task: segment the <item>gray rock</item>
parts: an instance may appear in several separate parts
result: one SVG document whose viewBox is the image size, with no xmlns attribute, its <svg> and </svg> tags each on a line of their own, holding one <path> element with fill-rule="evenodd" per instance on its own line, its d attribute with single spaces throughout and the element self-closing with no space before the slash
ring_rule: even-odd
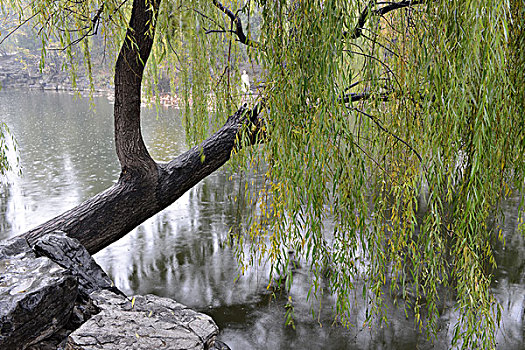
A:
<svg viewBox="0 0 525 350">
<path fill-rule="evenodd" d="M 63 233 L 57 232 L 58 233 L 45 235 L 36 242 L 33 248 L 38 255 L 47 257 L 68 270 L 78 279 L 79 291 L 82 297 L 86 298 L 94 291 L 102 289 L 108 289 L 118 294 L 124 294 L 115 287 L 113 282 L 95 261 L 85 248 L 78 240 L 68 237 Z"/>
<path fill-rule="evenodd" d="M 146 349 L 230 350 L 227 345 L 217 340 L 218 328 L 211 318 L 170 299 L 150 295 L 127 298 L 122 294 L 79 242 L 60 233 L 42 237 L 32 249 L 24 239 L 18 238 L 0 244 L 0 349 L 52 350 L 57 349 Z"/>
<path fill-rule="evenodd" d="M 36 257 L 33 253 L 32 249 L 24 238 L 15 237 L 15 238 L 6 241 L 0 242 L 0 259 L 12 258 L 17 256 Z"/>
<path fill-rule="evenodd" d="M 46 83 L 44 86 L 44 90 L 51 90 L 55 91 L 58 90 L 58 84 L 52 83 Z"/>
<path fill-rule="evenodd" d="M 47 258 L 43 257 L 37 258 L 23 239 L 19 238 L 0 243 L 0 349 L 23 349 L 53 334 L 67 322 L 72 311 L 77 294 L 77 285 L 76 278 L 67 271 Z"/>
<path fill-rule="evenodd" d="M 223 342 L 218 340 L 216 340 L 212 347 L 208 350 L 231 350 L 229 346 Z"/>
<path fill-rule="evenodd" d="M 72 331 L 62 328 L 51 336 L 42 341 L 35 344 L 31 345 L 24 350 L 62 350 L 66 347 L 65 341 L 71 332 Z"/>
<path fill-rule="evenodd" d="M 29 73 L 29 77 L 32 79 L 40 79 L 42 78 L 42 74 L 37 71 L 30 71 Z"/>
<path fill-rule="evenodd" d="M 211 317 L 193 310 L 170 299 L 150 295 L 138 296 L 129 299 L 104 290 L 91 293 L 92 300 L 102 311 L 90 319 L 69 336 L 66 349 L 178 349 L 199 350 L 212 348 L 215 342 L 215 338 L 218 333 L 218 328 Z"/>
</svg>

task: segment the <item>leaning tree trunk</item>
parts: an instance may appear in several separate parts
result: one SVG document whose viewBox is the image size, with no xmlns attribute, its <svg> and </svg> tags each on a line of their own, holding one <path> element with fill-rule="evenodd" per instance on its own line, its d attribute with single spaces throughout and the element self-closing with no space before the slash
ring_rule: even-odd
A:
<svg viewBox="0 0 525 350">
<path fill-rule="evenodd" d="M 223 127 L 201 144 L 178 156 L 168 163 L 156 163 L 148 153 L 141 134 L 140 123 L 141 87 L 144 68 L 152 48 L 154 30 L 148 30 L 150 24 L 155 23 L 155 16 L 161 0 L 134 0 L 129 28 L 115 67 L 115 106 L 114 110 L 116 151 L 121 165 L 121 172 L 119 180 L 114 186 L 51 220 L 23 234 L 30 244 L 43 235 L 59 230 L 78 240 L 93 254 L 119 239 L 150 217 L 167 207 L 201 180 L 223 165 L 228 160 L 242 126 L 254 119 L 256 113 L 247 111 L 242 106 L 234 115 L 230 116 Z"/>
</svg>

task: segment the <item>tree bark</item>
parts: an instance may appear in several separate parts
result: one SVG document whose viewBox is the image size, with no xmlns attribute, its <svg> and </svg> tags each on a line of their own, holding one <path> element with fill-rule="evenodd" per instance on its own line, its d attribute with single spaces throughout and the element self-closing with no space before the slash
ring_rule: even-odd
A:
<svg viewBox="0 0 525 350">
<path fill-rule="evenodd" d="M 230 116 L 224 126 L 201 144 L 178 156 L 168 163 L 157 163 L 151 158 L 143 141 L 140 128 L 140 96 L 143 71 L 152 47 L 154 31 L 149 29 L 150 23 L 154 23 L 160 0 L 134 0 L 128 33 L 117 60 L 115 76 L 115 107 L 114 111 L 116 150 L 122 169 L 118 182 L 107 190 L 91 198 L 74 208 L 23 234 L 32 246 L 40 236 L 59 230 L 80 241 L 92 255 L 124 236 L 134 228 L 172 203 L 201 180 L 223 165 L 229 159 L 239 133 L 244 124 L 252 126 L 250 141 L 256 142 L 256 134 L 258 130 L 257 111 L 250 112 L 243 106 L 234 115 Z"/>
<path fill-rule="evenodd" d="M 114 119 L 116 152 L 122 168 L 122 175 L 121 180 L 127 180 L 132 179 L 139 180 L 143 177 L 150 177 L 155 175 L 155 163 L 149 154 L 142 138 L 140 124 L 141 88 L 144 69 L 150 54 L 154 39 L 156 14 L 161 0 L 134 0 L 131 17 L 125 39 L 116 62 L 114 82 L 115 88 Z"/>
</svg>

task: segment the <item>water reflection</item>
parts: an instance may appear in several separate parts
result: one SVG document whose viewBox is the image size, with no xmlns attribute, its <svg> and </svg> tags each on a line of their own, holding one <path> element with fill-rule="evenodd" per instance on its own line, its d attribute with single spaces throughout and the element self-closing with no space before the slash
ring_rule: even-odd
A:
<svg viewBox="0 0 525 350">
<path fill-rule="evenodd" d="M 111 276 L 119 288 L 128 293 L 151 293 L 170 297 L 212 315 L 222 329 L 221 338 L 234 349 L 293 349 L 297 348 L 348 349 L 447 349 L 457 315 L 450 300 L 443 301 L 448 307 L 440 319 L 441 331 L 434 345 L 415 329 L 413 320 L 393 305 L 391 300 L 387 301 L 391 322 L 386 326 L 363 327 L 367 306 L 360 301 L 359 291 L 351 317 L 354 328 L 347 330 L 333 324 L 331 309 L 334 301 L 326 294 L 321 300 L 306 302 L 309 280 L 307 271 L 298 270 L 295 277 L 296 285 L 291 292 L 295 305 L 296 331 L 283 326 L 287 295 L 277 291 L 273 297 L 267 289 L 267 266 L 254 267 L 238 279 L 235 256 L 226 244 L 229 228 L 241 220 L 242 209 L 232 199 L 239 189 L 239 181 L 229 181 L 227 172 L 218 172 L 204 180 L 167 209 L 147 221 L 125 237 L 97 254 L 95 258 Z M 110 186 L 117 179 L 119 170 L 113 144 L 112 107 L 105 99 L 94 99 L 95 110 L 90 110 L 90 102 L 67 94 L 12 91 L 0 91 L 0 118 L 7 123 L 18 139 L 23 177 L 10 177 L 11 183 L 2 187 L 0 199 L 0 240 L 18 234 L 68 209 Z M 494 291 L 504 307 L 504 329 L 498 333 L 498 342 L 504 349 L 523 349 L 523 311 L 525 307 L 525 251 L 523 237 L 516 231 L 517 199 L 503 204 L 509 219 L 504 229 L 507 245 L 498 247 L 497 260 L 500 267 L 496 273 Z M 157 159 L 164 161 L 185 150 L 184 136 L 178 116 L 173 110 L 145 110 L 143 124 L 144 137 L 152 155 Z M 315 320 L 309 313 L 311 306 L 319 311 L 319 302 L 323 306 Z"/>
</svg>

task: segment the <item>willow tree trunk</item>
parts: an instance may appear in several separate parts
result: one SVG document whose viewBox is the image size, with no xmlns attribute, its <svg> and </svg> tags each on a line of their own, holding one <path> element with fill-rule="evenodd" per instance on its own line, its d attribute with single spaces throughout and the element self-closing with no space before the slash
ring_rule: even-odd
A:
<svg viewBox="0 0 525 350">
<path fill-rule="evenodd" d="M 119 239 L 150 217 L 167 207 L 201 180 L 223 165 L 229 158 L 242 125 L 254 120 L 255 114 L 242 107 L 234 115 L 230 116 L 223 127 L 201 144 L 178 156 L 168 163 L 156 163 L 149 154 L 142 138 L 140 122 L 141 87 L 144 68 L 150 54 L 154 38 L 154 32 L 150 26 L 155 23 L 155 18 L 161 0 L 134 0 L 127 36 L 120 50 L 115 69 L 115 96 L 114 119 L 116 152 L 121 165 L 121 173 L 118 181 L 114 186 L 55 218 L 23 234 L 30 244 L 43 235 L 59 230 L 78 240 L 93 254 Z"/>
</svg>

